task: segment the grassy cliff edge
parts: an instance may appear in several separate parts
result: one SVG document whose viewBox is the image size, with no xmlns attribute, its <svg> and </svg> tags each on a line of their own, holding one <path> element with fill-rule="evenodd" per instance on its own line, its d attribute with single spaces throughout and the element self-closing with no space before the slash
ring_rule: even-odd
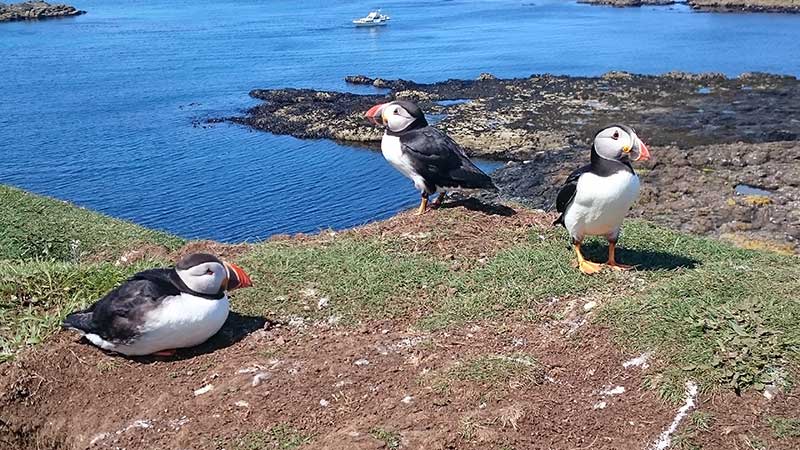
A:
<svg viewBox="0 0 800 450">
<path fill-rule="evenodd" d="M 235 312 L 284 322 L 323 323 L 343 329 L 390 323 L 427 333 L 451 332 L 473 324 L 529 328 L 568 324 L 609 330 L 612 343 L 627 352 L 649 354 L 651 364 L 644 383 L 670 402 L 682 401 L 686 380 L 697 381 L 702 392 L 789 390 L 800 360 L 800 305 L 795 296 L 800 290 L 800 265 L 797 257 L 740 249 L 719 241 L 682 234 L 642 221 L 626 221 L 619 260 L 637 265 L 637 271 L 583 276 L 572 266 L 573 255 L 562 230 L 548 227 L 548 215 L 516 206 L 517 213 L 509 217 L 494 216 L 460 207 L 442 209 L 419 218 L 403 213 L 394 218 L 353 230 L 269 241 L 243 248 L 234 259 L 250 273 L 256 287 L 235 293 L 232 306 Z M 92 301 L 136 271 L 149 266 L 170 264 L 171 254 L 186 244 L 185 240 L 13 188 L 0 186 L 0 350 L 6 366 L 30 349 L 47 345 L 63 315 Z M 510 361 L 528 371 L 528 356 L 487 356 L 492 371 Z M 586 247 L 595 261 L 604 258 L 606 244 L 596 240 Z M 156 249 L 130 263 L 123 256 L 141 248 Z M 582 339 L 568 335 L 558 339 Z"/>
</svg>

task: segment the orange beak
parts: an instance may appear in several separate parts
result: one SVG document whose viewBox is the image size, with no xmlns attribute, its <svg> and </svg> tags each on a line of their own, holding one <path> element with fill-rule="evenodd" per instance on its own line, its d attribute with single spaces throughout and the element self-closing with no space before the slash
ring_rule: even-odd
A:
<svg viewBox="0 0 800 450">
<path fill-rule="evenodd" d="M 650 159 L 650 153 L 646 145 L 641 141 L 642 140 L 637 138 L 638 140 L 638 144 L 639 154 L 638 158 L 635 159 L 635 161 L 645 161 Z"/>
<path fill-rule="evenodd" d="M 382 112 L 386 104 L 382 103 L 374 106 L 368 110 L 365 116 L 370 122 L 376 125 L 383 125 Z M 379 122 L 378 117 L 382 117 Z"/>
<path fill-rule="evenodd" d="M 250 278 L 244 270 L 232 263 L 225 262 L 224 265 L 226 266 L 228 273 L 228 283 L 227 290 L 233 290 L 243 288 L 251 287 L 252 283 Z"/>
</svg>

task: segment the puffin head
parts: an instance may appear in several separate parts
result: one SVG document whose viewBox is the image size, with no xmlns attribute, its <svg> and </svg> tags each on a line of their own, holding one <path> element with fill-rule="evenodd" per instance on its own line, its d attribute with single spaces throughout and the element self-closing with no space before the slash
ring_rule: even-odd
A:
<svg viewBox="0 0 800 450">
<path fill-rule="evenodd" d="M 181 258 L 175 266 L 175 270 L 185 285 L 194 291 L 211 296 L 223 290 L 231 290 L 253 286 L 251 280 L 244 270 L 234 264 L 223 261 L 213 255 L 205 253 L 194 253 Z"/>
<path fill-rule="evenodd" d="M 648 160 L 650 157 L 649 150 L 631 127 L 624 125 L 611 125 L 600 131 L 594 138 L 594 149 L 598 156 L 610 160 L 618 160 L 623 162 L 640 161 Z"/>
<path fill-rule="evenodd" d="M 369 109 L 365 116 L 371 122 L 376 125 L 382 125 L 388 130 L 392 132 L 398 133 L 416 128 L 421 128 L 428 125 L 423 112 L 417 105 L 412 102 L 403 100 L 397 100 L 390 102 L 376 105 Z"/>
</svg>

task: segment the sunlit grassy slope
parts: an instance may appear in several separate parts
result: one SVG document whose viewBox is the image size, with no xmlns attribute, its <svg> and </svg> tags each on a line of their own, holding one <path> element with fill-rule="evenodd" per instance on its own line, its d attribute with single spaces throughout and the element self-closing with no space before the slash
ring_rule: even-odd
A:
<svg viewBox="0 0 800 450">
<path fill-rule="evenodd" d="M 305 319 L 335 321 L 341 326 L 372 320 L 394 320 L 422 329 L 445 329 L 474 321 L 524 321 L 533 324 L 554 319 L 544 306 L 554 298 L 592 299 L 601 303 L 594 325 L 610 327 L 619 344 L 633 351 L 651 351 L 656 355 L 658 368 L 650 383 L 668 398 L 679 396 L 686 378 L 698 380 L 704 388 L 759 389 L 779 378 L 791 380 L 800 357 L 800 300 L 800 262 L 796 257 L 739 249 L 722 242 L 674 232 L 642 221 L 628 221 L 618 259 L 639 266 L 637 271 L 583 276 L 572 265 L 573 254 L 561 229 L 530 228 L 527 240 L 480 259 L 466 269 L 452 266 L 451 261 L 423 251 L 408 251 L 395 237 L 356 233 L 326 234 L 311 239 L 273 241 L 255 245 L 237 259 L 255 281 L 255 288 L 235 292 L 233 306 L 239 312 L 279 319 L 297 316 Z M 0 253 L 0 350 L 6 360 L 26 345 L 38 344 L 55 331 L 63 315 L 92 301 L 131 274 L 148 266 L 170 264 L 163 258 L 139 262 L 132 266 L 114 264 L 120 254 L 138 246 L 153 245 L 173 249 L 183 244 L 183 240 L 56 201 L 0 186 Z M 599 241 L 586 245 L 588 255 L 599 262 L 605 255 L 605 244 Z M 447 209 L 434 212 L 445 220 L 456 211 Z M 76 239 L 81 242 L 77 257 L 68 245 Z M 480 213 L 472 213 L 464 220 L 481 220 Z M 317 308 L 321 298 L 327 307 Z"/>
</svg>

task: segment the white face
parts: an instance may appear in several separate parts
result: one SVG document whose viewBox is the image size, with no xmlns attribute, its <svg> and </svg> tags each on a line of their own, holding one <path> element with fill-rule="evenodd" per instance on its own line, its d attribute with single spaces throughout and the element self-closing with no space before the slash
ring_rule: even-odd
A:
<svg viewBox="0 0 800 450">
<path fill-rule="evenodd" d="M 598 133 L 594 141 L 595 150 L 600 157 L 611 160 L 620 160 L 628 158 L 635 161 L 638 157 L 639 145 L 639 139 L 632 130 L 630 132 L 618 126 L 611 126 Z"/>
<path fill-rule="evenodd" d="M 406 129 L 415 119 L 408 111 L 398 104 L 390 103 L 383 108 L 382 113 L 384 123 L 388 129 L 394 132 L 400 132 Z"/>
<path fill-rule="evenodd" d="M 179 276 L 186 286 L 196 292 L 210 295 L 218 293 L 228 277 L 227 270 L 223 264 L 215 262 L 207 262 L 189 268 L 184 270 L 176 269 Z"/>
</svg>

